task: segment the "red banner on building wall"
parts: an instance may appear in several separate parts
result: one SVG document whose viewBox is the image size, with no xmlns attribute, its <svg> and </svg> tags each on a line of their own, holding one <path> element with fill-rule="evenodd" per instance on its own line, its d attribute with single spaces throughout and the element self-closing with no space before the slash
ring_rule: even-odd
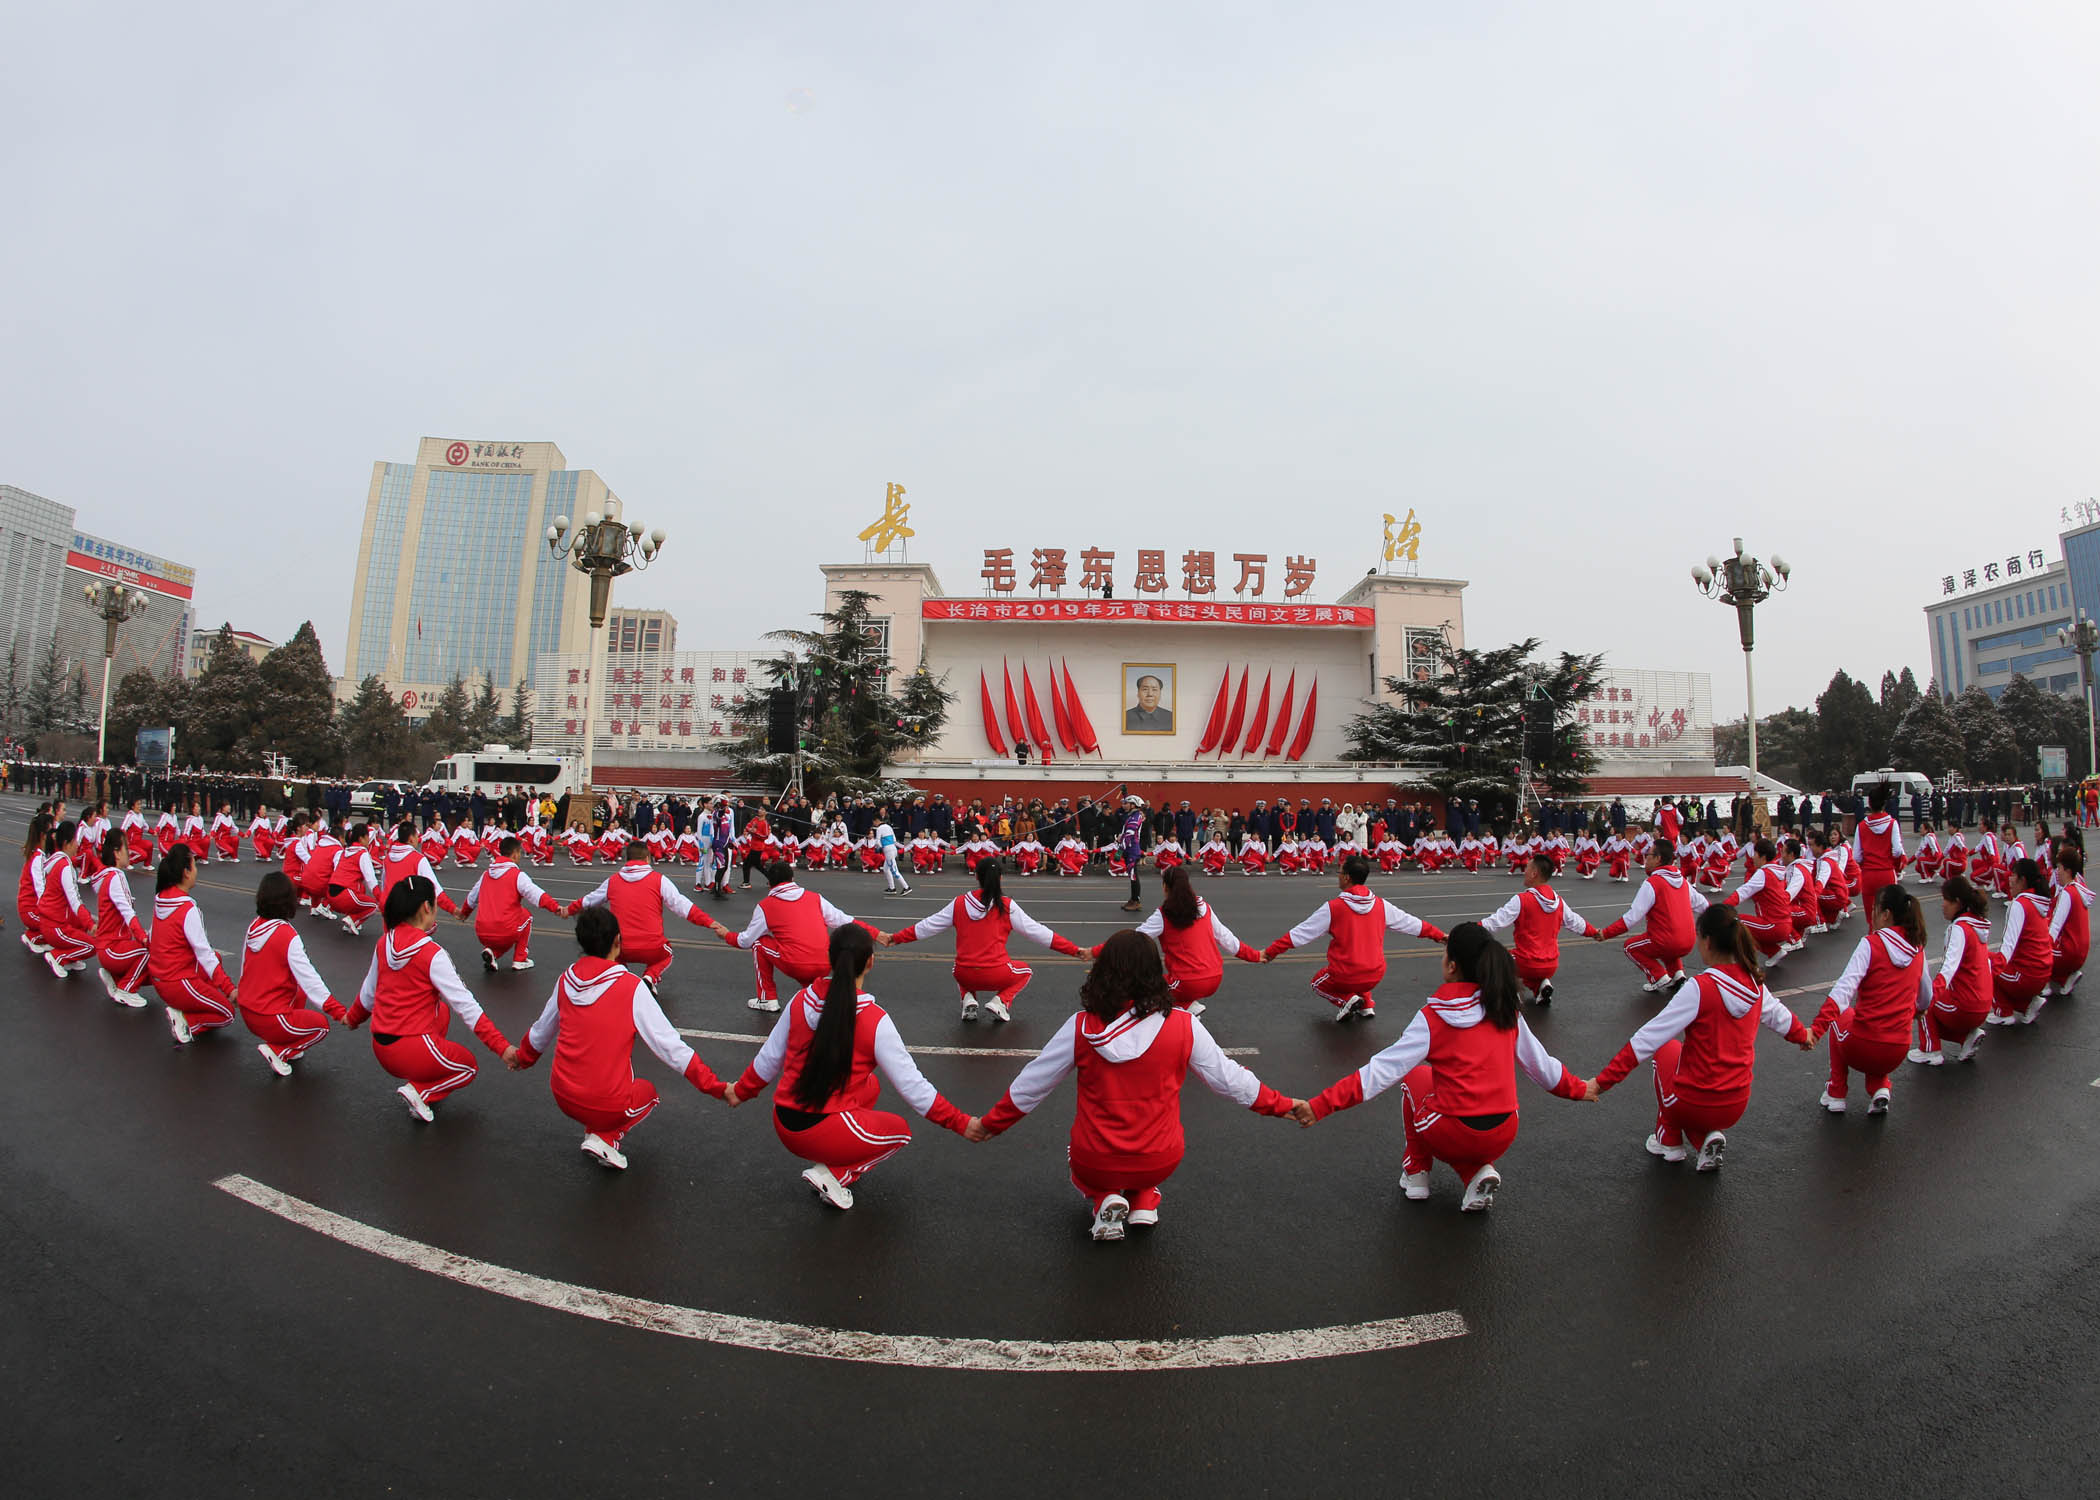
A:
<svg viewBox="0 0 2100 1500">
<path fill-rule="evenodd" d="M 193 597 L 193 587 L 106 559 L 92 557 L 77 551 L 68 551 L 67 566 L 76 570 L 175 598 L 187 600 Z"/>
<path fill-rule="evenodd" d="M 1238 604 L 1132 600 L 1070 600 L 1052 599 L 1020 601 L 939 599 L 922 601 L 922 619 L 1023 624 L 1076 622 L 1099 623 L 1223 624 L 1358 629 L 1375 628 L 1375 610 L 1372 606 Z"/>
</svg>

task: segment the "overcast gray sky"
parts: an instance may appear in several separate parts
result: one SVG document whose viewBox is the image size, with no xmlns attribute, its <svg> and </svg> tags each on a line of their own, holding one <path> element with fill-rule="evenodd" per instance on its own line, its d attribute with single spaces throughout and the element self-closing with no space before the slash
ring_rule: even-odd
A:
<svg viewBox="0 0 2100 1500">
<path fill-rule="evenodd" d="M 673 537 L 663 563 L 620 597 L 677 613 L 682 647 L 736 648 L 820 605 L 819 562 L 852 559 L 891 479 L 908 487 L 921 556 L 954 592 L 974 591 L 984 546 L 1153 546 L 1316 556 L 1324 599 L 1376 561 L 1383 512 L 1419 511 L 1425 574 L 1464 577 L 1475 644 L 1532 634 L 1633 667 L 1711 670 L 1720 714 L 1742 711 L 1732 618 L 1693 593 L 1685 568 L 1737 535 L 1794 563 L 1797 586 L 1763 616 L 1760 708 L 1810 700 L 1834 669 L 1927 668 L 1922 611 L 1947 571 L 2054 543 L 2060 509 L 2096 492 L 2095 362 L 2100 352 L 2100 6 L 1996 3 L 1401 4 L 1343 6 L 8 5 L 0 22 L 0 478 L 78 507 L 82 527 L 198 566 L 200 614 L 280 638 L 310 614 L 340 667 L 360 513 L 374 459 L 411 460 L 420 435 L 556 442 Z"/>
</svg>

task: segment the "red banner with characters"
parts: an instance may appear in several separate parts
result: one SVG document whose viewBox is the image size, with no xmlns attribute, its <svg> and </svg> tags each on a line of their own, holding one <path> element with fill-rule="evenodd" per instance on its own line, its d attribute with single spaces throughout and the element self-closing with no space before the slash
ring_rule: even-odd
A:
<svg viewBox="0 0 2100 1500">
<path fill-rule="evenodd" d="M 1185 601 L 1040 599 L 1023 601 L 935 599 L 922 601 L 922 619 L 1029 624 L 1064 622 L 1127 622 L 1173 624 L 1221 624 L 1356 629 L 1375 628 L 1375 610 L 1372 606 L 1251 604 Z"/>
</svg>

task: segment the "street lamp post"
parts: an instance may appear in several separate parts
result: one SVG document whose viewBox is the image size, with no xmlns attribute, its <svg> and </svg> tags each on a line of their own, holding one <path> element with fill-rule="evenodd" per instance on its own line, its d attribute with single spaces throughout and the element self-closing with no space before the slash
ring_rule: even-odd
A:
<svg viewBox="0 0 2100 1500">
<path fill-rule="evenodd" d="M 105 659 L 98 724 L 97 764 L 106 764 L 106 734 L 111 670 L 119 626 L 127 620 L 141 616 L 148 610 L 149 602 L 144 592 L 117 582 L 86 585 L 83 591 L 87 603 L 105 623 Z"/>
<path fill-rule="evenodd" d="M 2081 659 L 2081 684 L 2088 712 L 2089 750 L 2089 774 L 2100 773 L 2100 738 L 2095 732 L 2095 708 L 2092 677 L 2092 660 L 2096 650 L 2100 650 L 2100 625 L 2088 618 L 2085 610 L 2080 609 L 2075 625 L 2059 628 L 2057 634 L 2060 646 L 2075 652 Z"/>
<path fill-rule="evenodd" d="M 1702 593 L 1736 609 L 1742 649 L 1745 655 L 1747 747 L 1753 796 L 1758 769 L 1757 721 L 1752 662 L 1755 606 L 1774 593 L 1786 590 L 1790 579 L 1790 566 L 1775 554 L 1769 568 L 1745 552 L 1741 537 L 1733 540 L 1733 556 L 1725 561 L 1714 556 L 1691 569 L 1692 580 Z"/>
<path fill-rule="evenodd" d="M 661 527 L 645 534 L 642 522 L 624 523 L 618 498 L 608 497 L 606 512 L 589 511 L 572 533 L 570 518 L 558 515 L 545 534 L 546 546 L 558 557 L 566 552 L 570 564 L 589 579 L 589 616 L 592 642 L 584 682 L 581 768 L 584 793 L 588 796 L 593 778 L 595 673 L 603 669 L 604 654 L 597 643 L 607 620 L 613 578 L 632 571 L 644 570 L 656 559 L 667 537 Z"/>
</svg>

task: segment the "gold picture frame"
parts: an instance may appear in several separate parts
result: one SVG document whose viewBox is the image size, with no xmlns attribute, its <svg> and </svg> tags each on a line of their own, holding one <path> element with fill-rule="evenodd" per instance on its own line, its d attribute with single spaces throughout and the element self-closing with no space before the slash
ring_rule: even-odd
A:
<svg viewBox="0 0 2100 1500">
<path fill-rule="evenodd" d="M 1124 662 L 1121 667 L 1122 707 L 1123 713 L 1120 732 L 1127 735 L 1174 735 L 1178 725 L 1178 664 Z M 1149 706 L 1144 703 L 1145 692 L 1139 684 L 1150 678 L 1155 683 L 1154 702 Z"/>
</svg>

